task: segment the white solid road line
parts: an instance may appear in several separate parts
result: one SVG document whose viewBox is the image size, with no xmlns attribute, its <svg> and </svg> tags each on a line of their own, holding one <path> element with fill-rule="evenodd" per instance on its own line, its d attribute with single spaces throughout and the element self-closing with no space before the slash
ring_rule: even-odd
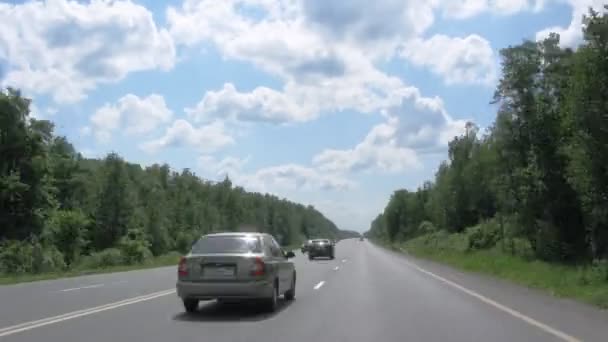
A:
<svg viewBox="0 0 608 342">
<path fill-rule="evenodd" d="M 337 271 L 339 268 L 339 266 L 335 266 L 337 267 L 334 267 L 334 271 Z"/>
<path fill-rule="evenodd" d="M 175 293 L 175 289 L 160 291 L 107 304 L 77 311 L 33 321 L 23 323 L 7 327 L 0 328 L 0 337 L 2 337 L 33 329 L 47 325 L 53 324 L 72 319 L 120 307 L 157 298 Z"/>
<path fill-rule="evenodd" d="M 561 331 L 540 322 L 514 309 L 508 307 L 465 287 L 422 268 L 408 261 L 405 261 L 409 266 L 419 271 L 459 290 L 471 296 L 476 298 L 485 303 L 511 315 L 512 316 L 540 329 L 543 331 L 553 335 L 561 340 L 569 342 L 582 342 L 582 341 Z"/>
<path fill-rule="evenodd" d="M 314 289 L 317 290 L 323 286 L 325 282 L 326 281 L 322 281 L 320 282 L 316 285 L 315 285 Z"/>
<path fill-rule="evenodd" d="M 82 289 L 95 288 L 104 286 L 104 284 L 95 284 L 93 285 L 83 286 L 79 287 L 71 288 L 60 290 L 58 291 L 61 292 L 66 292 L 78 290 Z"/>
</svg>

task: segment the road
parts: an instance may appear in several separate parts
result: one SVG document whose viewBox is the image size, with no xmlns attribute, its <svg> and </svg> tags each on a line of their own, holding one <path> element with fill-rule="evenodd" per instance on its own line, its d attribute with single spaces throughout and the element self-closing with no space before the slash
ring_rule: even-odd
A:
<svg viewBox="0 0 608 342">
<path fill-rule="evenodd" d="M 310 261 L 298 251 L 294 260 L 298 274 L 296 300 L 292 302 L 281 301 L 279 310 L 273 314 L 262 313 L 255 306 L 234 304 L 220 305 L 214 302 L 204 302 L 197 313 L 187 316 L 174 291 L 176 268 L 172 267 L 65 279 L 7 286 L 0 286 L 0 341 L 21 342 L 65 342 L 78 341 L 97 342 L 118 341 L 141 342 L 172 341 L 248 342 L 263 341 L 396 341 L 506 341 L 608 341 L 608 313 L 573 301 L 554 298 L 539 292 L 490 278 L 461 272 L 448 267 L 386 250 L 367 241 L 345 240 L 337 244 L 335 260 Z"/>
</svg>

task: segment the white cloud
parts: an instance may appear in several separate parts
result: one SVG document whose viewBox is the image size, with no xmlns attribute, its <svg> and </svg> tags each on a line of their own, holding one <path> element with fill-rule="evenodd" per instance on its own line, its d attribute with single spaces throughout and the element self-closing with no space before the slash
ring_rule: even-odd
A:
<svg viewBox="0 0 608 342">
<path fill-rule="evenodd" d="M 446 0 L 440 2 L 443 14 L 446 17 L 458 19 L 467 19 L 485 12 L 490 12 L 499 15 L 511 15 L 523 11 L 532 11 L 537 12 L 543 9 L 547 0 Z"/>
<path fill-rule="evenodd" d="M 223 122 L 219 121 L 215 121 L 209 124 L 198 127 L 194 127 L 187 120 L 179 119 L 174 121 L 172 125 L 168 127 L 164 135 L 157 139 L 151 140 L 141 144 L 140 148 L 149 153 L 154 153 L 161 149 L 165 148 L 187 146 L 193 147 L 204 152 L 212 152 L 226 146 L 234 143 L 234 139 L 226 132 Z"/>
<path fill-rule="evenodd" d="M 35 119 L 40 120 L 44 119 L 44 115 L 41 112 L 39 108 L 35 103 L 31 103 L 29 107 L 29 115 L 30 117 Z"/>
<path fill-rule="evenodd" d="M 226 83 L 220 91 L 208 91 L 200 102 L 193 108 L 188 108 L 184 111 L 198 122 L 216 119 L 227 119 L 239 121 L 258 121 L 274 123 L 307 121 L 314 115 L 309 109 L 297 105 L 285 94 L 266 87 L 258 87 L 248 93 L 239 92 L 232 83 Z"/>
<path fill-rule="evenodd" d="M 121 114 L 119 109 L 109 104 L 106 104 L 100 108 L 91 116 L 90 120 L 95 130 L 95 135 L 96 139 L 100 142 L 106 143 L 110 140 L 112 131 L 117 130 L 120 126 Z"/>
<path fill-rule="evenodd" d="M 434 22 L 433 8 L 438 1 L 397 0 L 376 1 L 372 7 L 367 0 L 336 1 L 316 0 L 303 0 L 302 4 L 304 11 L 304 15 L 309 22 L 324 33 L 339 41 L 344 41 L 358 46 L 365 49 L 370 56 L 390 56 L 398 43 L 404 40 L 415 37 L 427 30 Z"/>
<path fill-rule="evenodd" d="M 16 5 L 0 3 L 0 20 L 3 24 L 0 33 L 0 59 L 8 62 L 8 69 L 2 81 L 3 85 L 15 86 L 33 94 L 51 94 L 56 102 L 73 102 L 83 99 L 88 91 L 96 88 L 97 84 L 120 81 L 130 72 L 153 69 L 169 70 L 175 62 L 175 51 L 172 39 L 166 30 L 157 28 L 151 12 L 144 7 L 129 1 L 115 1 L 93 0 L 87 3 L 63 0 L 33 1 Z"/>
<path fill-rule="evenodd" d="M 558 33 L 560 36 L 560 45 L 564 47 L 569 47 L 574 48 L 578 46 L 582 40 L 582 19 L 584 15 L 587 15 L 590 7 L 599 12 L 603 12 L 606 1 L 604 0 L 566 0 L 573 8 L 572 18 L 568 27 L 553 26 L 540 31 L 536 35 L 536 39 L 540 41 L 546 38 L 551 33 Z"/>
<path fill-rule="evenodd" d="M 90 126 L 86 126 L 81 128 L 80 128 L 79 132 L 81 137 L 87 137 L 91 135 L 92 134 L 92 130 Z"/>
<path fill-rule="evenodd" d="M 493 85 L 496 77 L 496 58 L 489 42 L 480 36 L 475 34 L 462 38 L 455 38 L 442 35 L 434 35 L 429 40 L 415 39 L 406 43 L 401 54 L 415 65 L 426 66 L 434 73 L 442 77 L 447 84 L 478 84 Z"/>
<path fill-rule="evenodd" d="M 313 158 L 313 162 L 319 169 L 335 172 L 359 171 L 373 169 L 389 172 L 399 172 L 410 169 L 416 169 L 422 166 L 418 158 L 419 154 L 445 150 L 449 141 L 464 132 L 466 120 L 453 120 L 445 110 L 442 101 L 438 98 L 422 98 L 417 90 L 411 90 L 403 94 L 403 99 L 401 103 L 388 109 L 385 113 L 386 121 L 373 127 L 362 142 L 351 149 L 342 150 L 328 149 L 323 151 Z"/>
<path fill-rule="evenodd" d="M 47 107 L 46 109 L 43 109 L 39 107 L 35 103 L 31 102 L 29 108 L 29 116 L 32 118 L 39 120 L 47 120 L 51 119 L 49 117 L 54 115 L 55 113 L 56 115 L 57 110 L 51 107 Z"/>
<path fill-rule="evenodd" d="M 335 196 L 331 199 L 309 199 L 309 202 L 313 203 L 314 207 L 335 223 L 339 228 L 343 229 L 356 230 L 362 232 L 367 230 L 371 221 L 383 210 L 388 198 L 385 194 L 372 196 L 368 193 L 358 192 L 354 195 L 353 191 L 349 191 L 344 197 L 340 196 Z"/>
<path fill-rule="evenodd" d="M 414 149 L 418 153 L 433 152 L 437 150 L 446 148 L 449 141 L 453 139 L 454 137 L 463 133 L 467 120 L 458 119 L 453 119 L 444 108 L 443 101 L 437 97 L 432 98 L 422 97 L 418 91 L 409 94 L 409 99 L 405 98 L 399 105 L 391 107 L 387 112 L 388 118 L 386 123 L 394 128 L 394 137 L 397 141 L 397 145 Z"/>
<path fill-rule="evenodd" d="M 256 110 L 248 111 L 243 115 L 249 120 L 284 122 L 289 120 L 304 121 L 316 118 L 320 113 L 351 108 L 365 112 L 378 109 L 392 88 L 401 84 L 400 80 L 391 78 L 377 70 L 363 50 L 349 44 L 331 40 L 310 28 L 310 24 L 302 18 L 303 14 L 295 9 L 280 9 L 264 4 L 267 14 L 264 20 L 253 20 L 238 13 L 234 4 L 244 2 L 234 1 L 206 1 L 198 2 L 186 0 L 180 9 L 168 8 L 168 19 L 171 33 L 177 42 L 190 46 L 205 41 L 211 41 L 226 58 L 250 62 L 259 68 L 284 80 L 283 90 L 276 90 L 260 87 L 248 93 L 236 92 L 226 87 L 218 91 L 207 93 L 206 98 L 221 98 L 224 110 L 228 108 L 248 108 L 257 106 L 266 109 L 270 108 L 270 113 L 261 113 Z"/>
<path fill-rule="evenodd" d="M 228 156 L 218 161 L 214 156 L 210 155 L 201 155 L 198 160 L 198 166 L 201 170 L 214 176 L 222 177 L 226 175 L 233 178 L 239 176 L 242 172 L 243 167 L 249 162 L 250 156 L 242 159 L 237 157 Z"/>
<path fill-rule="evenodd" d="M 91 116 L 90 120 L 97 139 L 102 142 L 107 142 L 111 137 L 112 133 L 120 128 L 124 125 L 126 128 L 125 133 L 132 135 L 140 135 L 152 132 L 160 125 L 164 123 L 168 123 L 171 119 L 173 114 L 166 104 L 163 97 L 157 94 L 152 94 L 144 98 L 140 98 L 132 94 L 127 94 L 118 100 L 116 104 L 105 104 L 100 108 Z"/>
<path fill-rule="evenodd" d="M 52 107 L 48 107 L 46 110 L 46 113 L 50 115 L 54 115 L 59 111 L 56 108 Z"/>
<path fill-rule="evenodd" d="M 241 184 L 248 189 L 255 190 L 262 192 L 270 192 L 274 193 L 292 190 L 346 190 L 354 187 L 355 183 L 347 179 L 344 175 L 323 172 L 311 167 L 308 167 L 296 164 L 286 164 L 282 165 L 274 166 L 258 169 L 255 173 L 240 175 L 235 178 L 235 183 Z"/>
<path fill-rule="evenodd" d="M 364 170 L 374 168 L 389 172 L 400 172 L 410 168 L 417 168 L 421 166 L 415 151 L 409 148 L 398 146 L 395 137 L 395 133 L 396 127 L 387 122 L 373 127 L 363 141 L 351 149 L 343 150 L 328 149 L 323 151 L 313 158 L 313 163 L 323 171 L 338 172 L 342 172 Z"/>
<path fill-rule="evenodd" d="M 153 94 L 141 99 L 135 95 L 129 94 L 117 101 L 119 108 L 126 121 L 127 129 L 127 133 L 134 134 L 143 134 L 148 133 L 156 129 L 160 124 L 169 122 L 174 114 L 168 109 L 164 99 L 161 95 Z"/>
<path fill-rule="evenodd" d="M 199 158 L 199 169 L 216 177 L 221 178 L 227 175 L 231 179 L 233 183 L 242 186 L 250 191 L 266 192 L 277 194 L 286 194 L 290 191 L 296 190 L 311 191 L 321 190 L 328 191 L 340 191 L 354 188 L 356 186 L 354 182 L 348 179 L 343 174 L 322 171 L 315 168 L 291 163 L 260 168 L 254 172 L 247 173 L 243 168 L 249 161 L 250 157 L 242 159 L 230 156 L 219 160 L 213 156 L 208 155 L 204 155 Z"/>
<path fill-rule="evenodd" d="M 325 113 L 346 110 L 352 110 L 365 113 L 374 113 L 401 103 L 401 91 L 409 87 L 400 79 L 387 75 L 374 65 L 376 59 L 391 57 L 407 38 L 416 49 L 408 54 L 411 59 L 445 78 L 447 83 L 487 83 L 494 78 L 494 63 L 492 50 L 484 39 L 478 36 L 460 38 L 434 37 L 428 41 L 419 41 L 416 37 L 423 33 L 434 22 L 433 9 L 439 6 L 439 0 L 429 2 L 409 1 L 381 1 L 372 8 L 356 2 L 298 1 L 229 0 L 220 2 L 209 0 L 198 1 L 185 0 L 179 8 L 169 7 L 167 14 L 170 32 L 176 42 L 190 46 L 209 41 L 227 58 L 249 62 L 263 70 L 284 80 L 282 89 L 259 87 L 247 92 L 238 91 L 232 84 L 227 84 L 221 89 L 207 92 L 196 107 L 187 109 L 192 118 L 199 122 L 208 119 L 220 118 L 277 123 L 301 122 L 312 120 Z M 449 43 L 449 54 L 444 59 L 433 55 L 430 63 L 427 57 L 429 50 L 443 43 Z M 256 17 L 247 16 L 239 10 L 243 6 L 255 7 Z"/>
</svg>

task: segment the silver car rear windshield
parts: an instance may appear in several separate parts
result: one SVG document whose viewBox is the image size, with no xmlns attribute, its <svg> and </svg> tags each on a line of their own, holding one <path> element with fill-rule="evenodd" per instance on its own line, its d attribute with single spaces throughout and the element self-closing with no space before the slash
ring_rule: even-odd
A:
<svg viewBox="0 0 608 342">
<path fill-rule="evenodd" d="M 262 249 L 259 237 L 243 236 L 206 236 L 208 237 L 203 237 L 194 244 L 191 250 L 191 254 L 208 254 L 231 253 L 261 253 Z"/>
</svg>

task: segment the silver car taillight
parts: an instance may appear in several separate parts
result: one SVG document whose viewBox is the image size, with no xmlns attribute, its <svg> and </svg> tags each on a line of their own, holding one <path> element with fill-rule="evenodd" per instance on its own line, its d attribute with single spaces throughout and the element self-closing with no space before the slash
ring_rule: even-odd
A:
<svg viewBox="0 0 608 342">
<path fill-rule="evenodd" d="M 263 276 L 265 273 L 266 269 L 264 261 L 259 257 L 254 258 L 254 263 L 252 267 L 251 274 L 253 276 Z"/>
<path fill-rule="evenodd" d="M 187 276 L 188 274 L 187 260 L 183 255 L 180 259 L 178 267 L 178 276 Z"/>
</svg>

